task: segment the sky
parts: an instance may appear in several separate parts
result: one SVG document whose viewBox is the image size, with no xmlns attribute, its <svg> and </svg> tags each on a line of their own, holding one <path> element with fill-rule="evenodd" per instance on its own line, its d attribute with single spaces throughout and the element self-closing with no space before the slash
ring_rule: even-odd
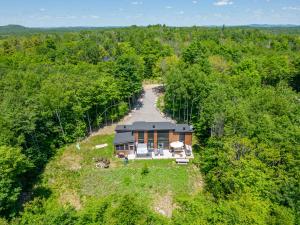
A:
<svg viewBox="0 0 300 225">
<path fill-rule="evenodd" d="M 29 27 L 50 27 L 73 26 L 122 26 L 137 25 L 164 24 L 172 26 L 215 25 L 277 24 L 300 24 L 300 0 L 0 0 L 0 25 L 17 24 Z"/>
</svg>

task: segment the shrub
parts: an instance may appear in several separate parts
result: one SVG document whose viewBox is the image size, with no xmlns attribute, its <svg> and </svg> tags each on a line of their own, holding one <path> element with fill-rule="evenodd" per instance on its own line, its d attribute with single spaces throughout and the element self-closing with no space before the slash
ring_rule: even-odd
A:
<svg viewBox="0 0 300 225">
<path fill-rule="evenodd" d="M 150 172 L 148 167 L 146 163 L 142 169 L 141 174 L 141 175 L 145 176 Z"/>
</svg>

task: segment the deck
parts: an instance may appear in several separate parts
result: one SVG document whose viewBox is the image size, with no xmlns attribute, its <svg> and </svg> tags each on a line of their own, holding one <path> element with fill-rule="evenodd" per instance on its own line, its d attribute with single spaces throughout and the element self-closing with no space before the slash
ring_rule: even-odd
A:
<svg viewBox="0 0 300 225">
<path fill-rule="evenodd" d="M 187 156 L 185 152 L 184 151 L 179 153 L 175 153 L 175 154 L 172 153 L 168 150 L 163 150 L 163 154 L 159 155 L 157 155 L 153 152 L 150 152 L 149 156 L 141 157 L 136 157 L 138 156 L 134 153 L 128 155 L 128 159 L 131 160 L 140 160 L 157 159 L 175 159 L 182 158 L 189 159 L 193 159 L 194 157 L 193 153 L 191 151 L 191 155 Z"/>
</svg>

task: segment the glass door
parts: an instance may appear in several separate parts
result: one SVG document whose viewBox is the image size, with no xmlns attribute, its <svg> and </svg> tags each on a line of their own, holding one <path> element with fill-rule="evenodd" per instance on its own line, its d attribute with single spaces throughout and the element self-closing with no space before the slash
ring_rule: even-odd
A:
<svg viewBox="0 0 300 225">
<path fill-rule="evenodd" d="M 153 150 L 154 148 L 154 131 L 148 131 L 148 141 L 147 146 L 149 150 Z"/>
<path fill-rule="evenodd" d="M 169 147 L 169 131 L 159 131 L 157 132 L 158 140 L 158 148 L 164 149 L 168 149 Z"/>
</svg>

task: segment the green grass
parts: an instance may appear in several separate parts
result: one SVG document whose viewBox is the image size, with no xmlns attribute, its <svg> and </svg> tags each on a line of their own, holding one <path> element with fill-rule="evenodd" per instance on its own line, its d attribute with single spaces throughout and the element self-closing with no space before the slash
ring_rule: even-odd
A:
<svg viewBox="0 0 300 225">
<path fill-rule="evenodd" d="M 132 162 L 128 165 L 101 171 L 101 174 L 94 170 L 83 171 L 82 188 L 83 194 L 97 196 L 104 196 L 108 194 L 119 193 L 133 193 L 138 196 L 147 198 L 151 195 L 156 194 L 164 194 L 170 191 L 175 194 L 187 192 L 189 188 L 188 185 L 188 176 L 186 168 L 173 165 L 173 163 L 169 161 L 162 161 L 158 163 L 153 160 L 151 161 L 140 161 Z M 149 173 L 146 175 L 142 175 L 142 168 L 146 163 L 149 168 Z"/>
<path fill-rule="evenodd" d="M 57 201 L 63 204 L 68 203 L 73 204 L 82 204 L 86 198 L 96 197 L 99 198 L 113 194 L 133 194 L 139 198 L 150 203 L 154 201 L 157 196 L 171 195 L 173 196 L 191 194 L 195 192 L 194 183 L 199 177 L 199 172 L 195 173 L 195 169 L 193 165 L 183 166 L 177 166 L 174 160 L 141 160 L 129 161 L 129 165 L 124 165 L 123 160 L 113 157 L 113 135 L 93 136 L 80 144 L 81 149 L 77 150 L 74 144 L 61 149 L 54 159 L 48 164 L 42 177 L 42 181 L 39 185 L 50 189 L 52 193 L 50 199 Z M 108 157 L 111 161 L 110 168 L 106 169 L 96 168 L 93 157 Z M 94 145 L 108 143 L 108 147 L 101 149 L 94 149 Z M 142 176 L 142 169 L 146 164 L 150 172 Z"/>
</svg>

